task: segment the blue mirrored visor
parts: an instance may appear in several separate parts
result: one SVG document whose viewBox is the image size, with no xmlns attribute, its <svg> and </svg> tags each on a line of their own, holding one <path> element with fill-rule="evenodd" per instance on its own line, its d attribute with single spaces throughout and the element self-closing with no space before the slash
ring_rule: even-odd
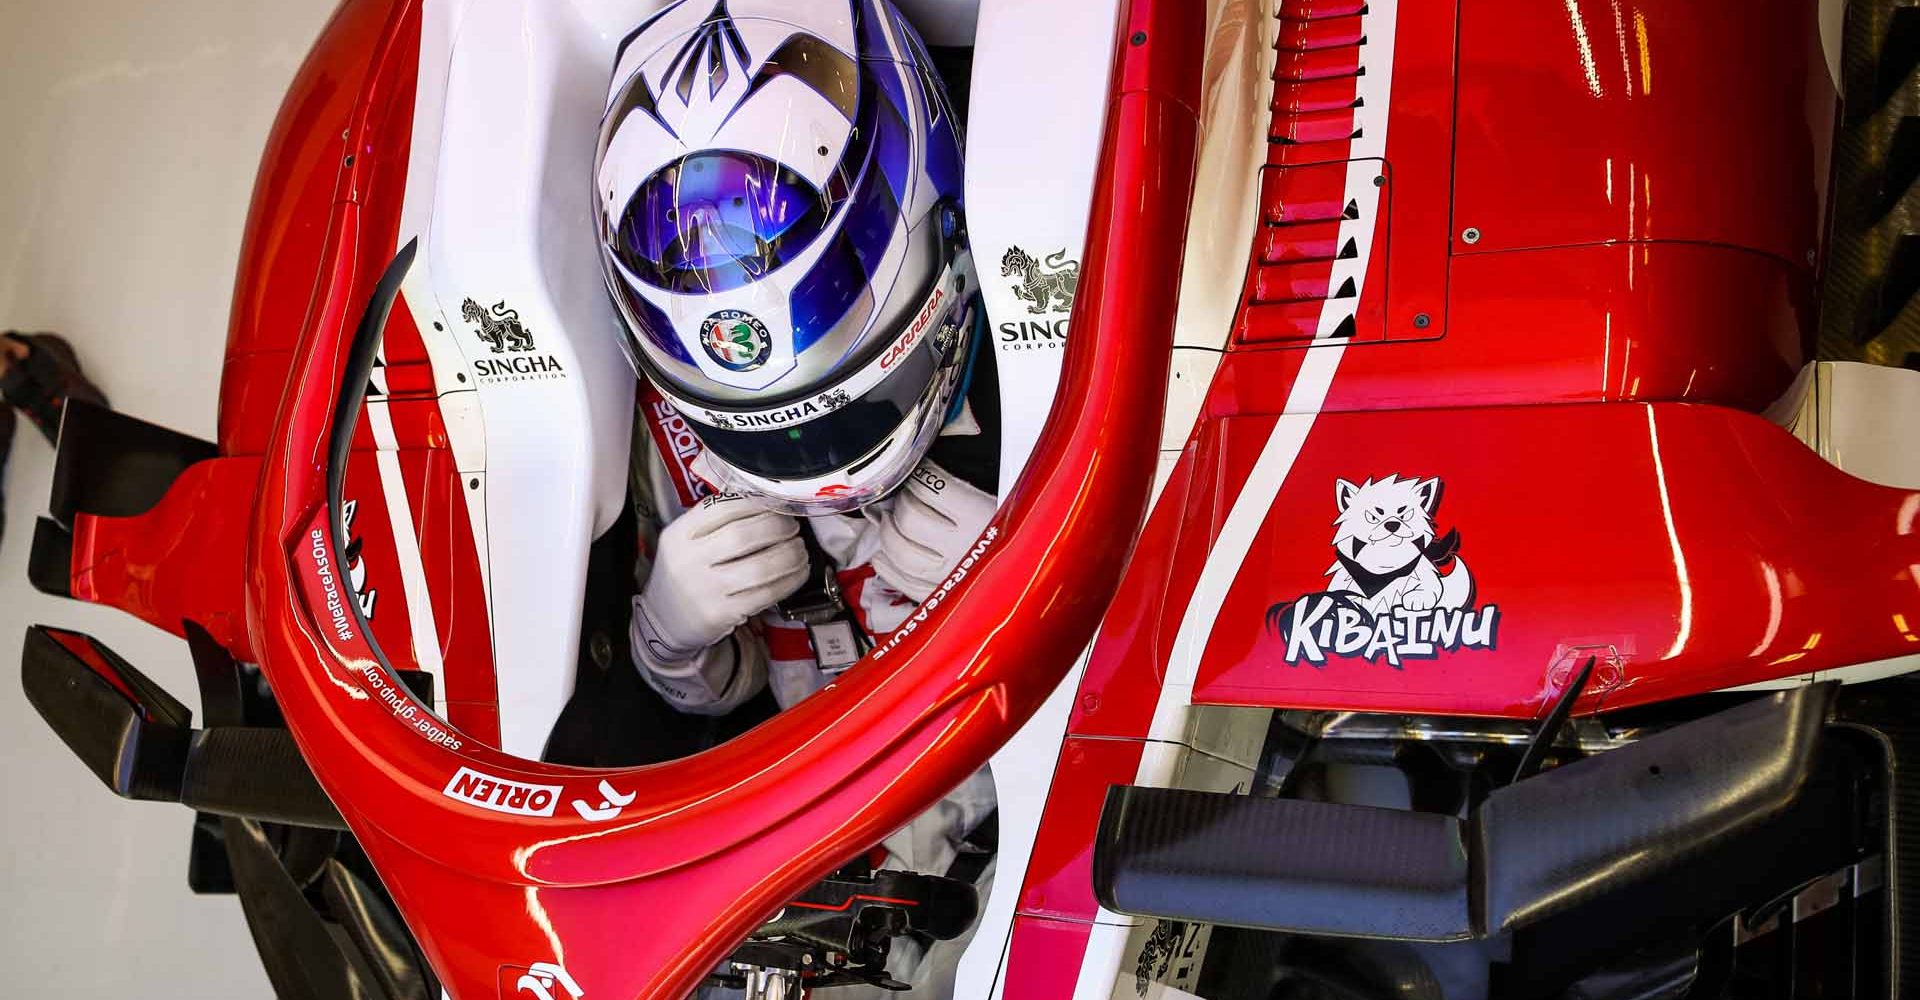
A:
<svg viewBox="0 0 1920 1000">
<path fill-rule="evenodd" d="M 826 194 L 794 172 L 765 157 L 741 151 L 711 150 L 691 154 L 659 170 L 636 191 L 619 223 L 614 242 L 619 259 L 636 277 L 656 287 L 682 294 L 726 291 L 756 281 L 810 245 L 820 234 L 835 205 Z"/>
</svg>

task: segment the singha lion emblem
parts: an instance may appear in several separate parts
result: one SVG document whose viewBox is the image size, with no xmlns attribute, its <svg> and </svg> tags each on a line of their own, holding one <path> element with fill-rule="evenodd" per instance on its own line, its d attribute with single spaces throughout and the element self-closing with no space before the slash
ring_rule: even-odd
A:
<svg viewBox="0 0 1920 1000">
<path fill-rule="evenodd" d="M 1070 311 L 1077 289 L 1080 267 L 1077 261 L 1067 260 L 1065 250 L 1047 256 L 1044 264 L 1017 246 L 1013 246 L 1003 255 L 1002 277 L 1020 276 L 1014 288 L 1015 296 L 1028 302 L 1030 314 L 1042 314 L 1054 311 Z"/>
<path fill-rule="evenodd" d="M 463 302 L 462 315 L 465 320 L 478 326 L 477 336 L 491 347 L 492 353 L 533 351 L 535 347 L 533 338 L 522 324 L 517 310 L 509 309 L 503 301 L 488 310 L 469 297 Z"/>
</svg>

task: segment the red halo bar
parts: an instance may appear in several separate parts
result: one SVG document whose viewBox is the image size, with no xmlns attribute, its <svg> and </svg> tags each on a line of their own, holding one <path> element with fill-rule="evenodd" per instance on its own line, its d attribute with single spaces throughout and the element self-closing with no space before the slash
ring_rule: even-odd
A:
<svg viewBox="0 0 1920 1000">
<path fill-rule="evenodd" d="M 1130 0 L 1122 23 L 1083 278 L 1054 412 L 1025 473 L 968 561 L 917 617 L 838 683 L 744 737 L 693 758 L 645 768 L 594 772 L 513 758 L 446 731 L 387 677 L 354 620 L 330 612 L 339 595 L 330 560 L 339 550 L 326 500 L 328 442 L 337 411 L 358 312 L 353 275 L 385 248 L 362 245 L 362 178 L 374 159 L 406 151 L 370 148 L 367 117 L 407 54 L 386 33 L 346 147 L 366 151 L 346 163 L 329 226 L 321 276 L 265 463 L 248 553 L 248 616 L 261 660 L 301 749 L 375 862 L 449 992 L 460 998 L 510 996 L 538 962 L 564 969 L 587 995 L 678 1000 L 761 921 L 795 893 L 928 807 L 980 766 L 1038 707 L 1087 644 L 1115 588 L 1144 515 L 1153 475 L 1194 167 L 1204 9 L 1172 0 Z M 569 805 L 602 803 L 601 783 L 637 798 L 611 818 L 593 819 Z M 413 13 L 406 2 L 395 5 L 393 25 Z"/>
</svg>

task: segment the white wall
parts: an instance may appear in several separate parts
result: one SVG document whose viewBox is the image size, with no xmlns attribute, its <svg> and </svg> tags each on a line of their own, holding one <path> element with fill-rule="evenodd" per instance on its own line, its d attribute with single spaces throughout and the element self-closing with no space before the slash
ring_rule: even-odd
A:
<svg viewBox="0 0 1920 1000">
<path fill-rule="evenodd" d="M 238 245 L 259 154 L 284 88 L 333 6 L 331 0 L 5 0 L 0 3 L 0 327 L 65 332 L 118 409 L 207 438 L 214 432 L 217 379 Z M 21 634 L 29 623 L 60 624 L 94 634 L 194 707 L 197 697 L 184 644 L 117 612 L 39 596 L 25 582 L 33 518 L 45 504 L 52 451 L 22 421 L 5 474 L 6 522 L 0 546 L 0 950 L 11 996 L 257 998 L 271 996 L 233 897 L 193 898 L 184 885 L 190 816 L 183 808 L 123 802 L 111 796 L 53 736 L 20 694 L 16 668 Z"/>
</svg>

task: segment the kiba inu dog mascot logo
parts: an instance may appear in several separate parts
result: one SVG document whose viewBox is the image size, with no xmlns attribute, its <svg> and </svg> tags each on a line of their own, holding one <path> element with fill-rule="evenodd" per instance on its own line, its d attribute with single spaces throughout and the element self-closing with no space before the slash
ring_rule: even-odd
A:
<svg viewBox="0 0 1920 1000">
<path fill-rule="evenodd" d="M 1336 481 L 1335 555 L 1325 590 L 1271 606 L 1266 615 L 1267 627 L 1285 640 L 1285 661 L 1323 666 L 1330 656 L 1353 657 L 1400 666 L 1405 659 L 1426 659 L 1463 648 L 1494 648 L 1500 611 L 1493 604 L 1475 608 L 1475 583 L 1465 560 L 1459 556 L 1460 534 L 1456 528 L 1436 538 L 1443 483 L 1439 478 L 1407 478 L 1394 474 L 1356 484 L 1342 478 Z"/>
</svg>

